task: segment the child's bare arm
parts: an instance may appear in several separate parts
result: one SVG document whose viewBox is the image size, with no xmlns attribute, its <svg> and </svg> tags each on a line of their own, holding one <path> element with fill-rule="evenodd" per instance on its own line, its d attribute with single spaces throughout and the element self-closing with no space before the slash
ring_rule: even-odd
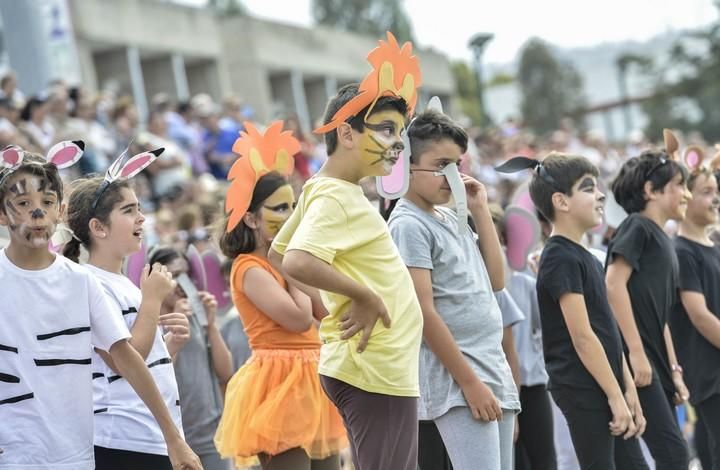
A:
<svg viewBox="0 0 720 470">
<path fill-rule="evenodd" d="M 648 386 L 652 380 L 652 369 L 646 355 L 638 329 L 635 322 L 627 284 L 632 273 L 632 267 L 620 256 L 616 256 L 613 262 L 607 267 L 606 282 L 608 294 L 608 300 L 629 350 L 629 357 L 635 379 L 635 384 L 639 387 Z"/>
<path fill-rule="evenodd" d="M 474 417 L 486 421 L 493 421 L 502 419 L 502 411 L 496 398 L 488 386 L 479 379 L 466 360 L 455 341 L 448 327 L 435 309 L 432 290 L 432 282 L 429 270 L 409 267 L 409 271 L 412 278 L 422 311 L 424 323 L 423 330 L 423 338 L 462 390 Z"/>
<path fill-rule="evenodd" d="M 138 353 L 127 341 L 122 340 L 115 343 L 110 349 L 109 353 L 123 378 L 127 380 L 151 412 L 160 427 L 167 445 L 169 457 L 174 469 L 203 469 L 198 458 L 187 445 L 175 425 L 155 383 L 147 367 Z"/>
<path fill-rule="evenodd" d="M 282 254 L 272 248 L 270 248 L 268 255 L 268 259 L 271 264 L 283 277 L 290 284 L 294 286 L 299 290 L 309 296 L 312 302 L 313 315 L 317 320 L 321 320 L 329 314 L 323 303 L 318 289 L 302 283 L 292 277 L 283 269 L 282 264 L 284 257 Z"/>
<path fill-rule="evenodd" d="M 621 388 L 610 366 L 604 349 L 591 327 L 583 295 L 576 293 L 565 293 L 559 299 L 560 307 L 574 347 L 582 363 L 595 380 L 606 395 L 613 414 L 613 420 L 611 424 L 611 432 L 615 435 L 627 433 L 634 436 L 636 430 L 631 414 L 628 408 Z"/>
<path fill-rule="evenodd" d="M 342 319 L 341 328 L 343 332 L 342 339 L 348 339 L 362 330 L 363 334 L 357 351 L 362 351 L 366 346 L 373 328 L 378 319 L 382 319 L 384 326 L 390 327 L 390 318 L 386 308 L 381 298 L 371 290 L 332 268 L 329 264 L 307 252 L 300 250 L 289 250 L 283 258 L 282 267 L 284 272 L 299 282 L 322 290 L 339 294 L 351 299 L 352 303 L 351 308 Z"/>
</svg>

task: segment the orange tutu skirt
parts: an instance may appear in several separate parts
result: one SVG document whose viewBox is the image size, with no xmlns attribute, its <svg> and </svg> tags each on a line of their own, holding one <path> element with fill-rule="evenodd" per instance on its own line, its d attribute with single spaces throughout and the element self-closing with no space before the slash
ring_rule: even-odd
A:
<svg viewBox="0 0 720 470">
<path fill-rule="evenodd" d="M 228 383 L 223 414 L 214 438 L 216 447 L 223 458 L 233 458 L 239 468 L 258 464 L 257 454 L 276 455 L 293 448 L 303 448 L 311 459 L 323 459 L 338 453 L 349 445 L 342 419 L 334 405 L 329 401 L 321 387 L 317 368 L 319 357 L 319 350 L 255 350 L 249 360 L 236 373 Z"/>
</svg>

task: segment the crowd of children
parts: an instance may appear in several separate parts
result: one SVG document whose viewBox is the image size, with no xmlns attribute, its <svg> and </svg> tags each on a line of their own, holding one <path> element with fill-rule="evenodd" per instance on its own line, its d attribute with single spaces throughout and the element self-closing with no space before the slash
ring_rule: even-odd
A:
<svg viewBox="0 0 720 470">
<path fill-rule="evenodd" d="M 705 469 L 720 469 L 720 264 L 720 250 L 710 237 L 719 220 L 718 176 L 700 148 L 688 147 L 681 162 L 678 140 L 668 131 L 664 150 L 649 149 L 624 162 L 609 189 L 626 216 L 607 245 L 604 262 L 587 245 L 587 233 L 607 221 L 599 169 L 584 156 L 553 152 L 541 159 L 514 156 L 496 169 L 499 173 L 532 172 L 525 199 L 519 196 L 507 213 L 490 205 L 487 186 L 459 170 L 470 143 L 466 131 L 432 100 L 427 110 L 416 110 L 421 76 L 418 59 L 391 35 L 367 56 L 373 69 L 361 83 L 343 86 L 330 100 L 318 134 L 324 137 L 328 158 L 297 199 L 290 180 L 301 143 L 278 120 L 262 132 L 248 122 L 232 148 L 237 157 L 228 172 L 229 187 L 215 241 L 228 262 L 229 296 L 249 347 L 247 360 L 233 356 L 240 332 L 223 333 L 217 314 L 223 295 L 201 255 L 162 245 L 148 251 L 142 236 L 145 219 L 132 179 L 162 156 L 163 148 L 119 155 L 103 177 L 88 177 L 64 186 L 59 173 L 81 160 L 86 145 L 80 140 L 58 143 L 44 157 L 11 145 L 0 153 L 0 223 L 8 229 L 10 242 L 0 253 L 0 423 L 0 469 L 224 469 L 259 466 L 264 470 L 341 470 L 346 448 L 354 470 L 467 470 L 558 469 L 552 429 L 566 424 L 580 469 L 688 469 L 690 450 L 677 419 L 676 407 L 689 401 L 696 416 L 695 447 Z M 378 210 L 359 183 L 375 176 L 379 194 L 392 198 Z M 549 228 L 534 270 L 526 265 L 541 236 L 536 216 Z M 669 220 L 680 224 L 674 240 L 664 230 Z M 565 420 L 553 423 L 553 402 Z"/>
</svg>

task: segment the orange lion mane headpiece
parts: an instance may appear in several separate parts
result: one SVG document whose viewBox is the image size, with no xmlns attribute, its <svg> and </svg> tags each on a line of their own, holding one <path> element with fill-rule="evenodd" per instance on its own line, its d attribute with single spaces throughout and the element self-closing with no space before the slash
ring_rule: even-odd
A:
<svg viewBox="0 0 720 470">
<path fill-rule="evenodd" d="M 248 210 L 257 181 L 263 176 L 271 172 L 277 172 L 286 177 L 292 174 L 294 167 L 293 155 L 300 151 L 300 142 L 294 138 L 291 131 L 282 131 L 283 121 L 274 121 L 262 135 L 249 121 L 244 123 L 245 130 L 241 134 L 232 147 L 233 152 L 239 155 L 229 171 L 228 179 L 231 183 L 226 196 L 225 209 L 229 215 L 227 227 L 227 232 L 231 232 L 241 220 Z"/>
<path fill-rule="evenodd" d="M 423 83 L 418 58 L 412 54 L 412 44 L 406 41 L 401 49 L 392 32 L 387 32 L 387 41 L 380 40 L 379 45 L 368 54 L 367 60 L 374 68 L 359 85 L 359 93 L 336 112 L 330 122 L 314 130 L 315 134 L 324 134 L 333 130 L 349 119 L 357 115 L 365 108 L 369 106 L 365 119 L 369 115 L 378 99 L 384 96 L 396 96 L 404 99 L 408 106 L 408 115 L 412 116 L 417 100 L 417 88 Z"/>
</svg>

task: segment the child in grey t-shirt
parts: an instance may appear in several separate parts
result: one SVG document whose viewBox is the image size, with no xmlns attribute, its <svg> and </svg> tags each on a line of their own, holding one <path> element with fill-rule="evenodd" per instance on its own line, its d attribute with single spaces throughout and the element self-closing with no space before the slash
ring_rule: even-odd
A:
<svg viewBox="0 0 720 470">
<path fill-rule="evenodd" d="M 445 177 L 437 175 L 446 165 L 457 165 L 467 146 L 467 136 L 461 127 L 438 111 L 427 111 L 416 118 L 409 127 L 411 176 L 408 192 L 397 204 L 389 220 L 390 232 L 413 279 L 425 322 L 420 357 L 420 397 L 418 414 L 419 420 L 432 420 L 437 425 L 455 470 L 477 469 L 510 470 L 512 465 L 514 419 L 520 408 L 517 392 L 502 346 L 503 323 L 494 292 L 504 288 L 503 256 L 487 205 L 487 197 L 484 187 L 471 177 L 462 175 L 469 211 L 477 227 L 477 237 L 466 227 L 458 232 L 457 213 L 440 205 L 448 202 L 452 193 Z"/>
</svg>

